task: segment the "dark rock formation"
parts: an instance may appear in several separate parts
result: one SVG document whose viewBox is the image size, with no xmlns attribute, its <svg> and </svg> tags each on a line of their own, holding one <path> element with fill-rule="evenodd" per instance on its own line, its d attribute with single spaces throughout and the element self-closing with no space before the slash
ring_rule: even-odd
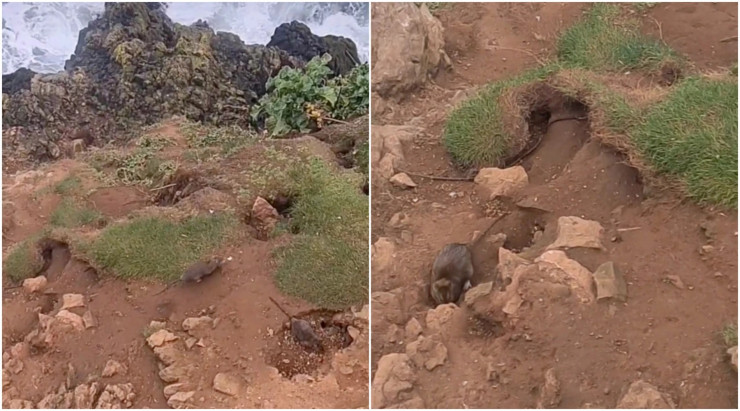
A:
<svg viewBox="0 0 740 411">
<path fill-rule="evenodd" d="M 353 69 L 359 62 L 356 46 L 352 40 L 342 37 L 329 35 L 322 37 L 313 34 L 305 24 L 293 20 L 293 22 L 281 24 L 276 30 L 267 46 L 274 47 L 286 51 L 289 55 L 297 57 L 305 61 L 309 61 L 314 57 L 329 53 L 332 57 L 329 66 L 336 75 L 344 75 Z"/>
<path fill-rule="evenodd" d="M 31 79 L 37 74 L 33 71 L 26 68 L 21 68 L 14 72 L 3 76 L 2 77 L 2 94 L 13 94 L 18 91 L 23 90 L 30 90 L 31 86 Z"/>
</svg>

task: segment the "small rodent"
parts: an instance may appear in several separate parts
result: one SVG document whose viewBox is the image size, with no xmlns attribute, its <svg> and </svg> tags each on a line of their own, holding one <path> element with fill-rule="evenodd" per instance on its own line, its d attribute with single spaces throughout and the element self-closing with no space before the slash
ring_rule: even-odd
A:
<svg viewBox="0 0 740 411">
<path fill-rule="evenodd" d="M 277 307 L 281 311 L 289 318 L 292 337 L 303 347 L 316 351 L 320 351 L 322 348 L 321 339 L 316 334 L 310 324 L 305 320 L 296 318 L 283 309 L 273 298 L 268 296 L 268 297 Z"/>
<path fill-rule="evenodd" d="M 431 275 L 430 295 L 435 304 L 438 305 L 449 303 L 456 303 L 465 289 L 469 288 L 474 272 L 472 260 L 472 249 L 503 216 L 499 216 L 498 218 L 494 219 L 482 234 L 469 244 L 452 243 L 445 246 L 436 258 L 433 264 Z"/>
<path fill-rule="evenodd" d="M 178 282 L 187 283 L 196 283 L 202 281 L 203 278 L 212 274 L 223 266 L 223 260 L 219 258 L 213 258 L 206 262 L 199 261 L 193 264 L 184 272 L 180 279 L 175 280 L 168 284 L 161 290 L 154 295 L 160 294 Z"/>
</svg>

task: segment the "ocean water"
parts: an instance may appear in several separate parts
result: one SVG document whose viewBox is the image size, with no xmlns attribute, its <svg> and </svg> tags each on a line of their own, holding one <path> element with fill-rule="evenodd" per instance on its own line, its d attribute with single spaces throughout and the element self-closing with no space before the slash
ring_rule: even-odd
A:
<svg viewBox="0 0 740 411">
<path fill-rule="evenodd" d="M 369 53 L 369 13 L 368 4 L 359 2 L 338 3 L 196 3 L 170 2 L 166 12 L 175 23 L 190 24 L 200 19 L 207 21 L 215 31 L 224 31 L 236 34 L 247 44 L 267 44 L 277 25 L 295 20 L 303 22 L 317 35 L 331 34 L 350 38 L 356 43 L 361 60 L 367 62 Z M 44 74 L 63 70 L 65 60 L 74 52 L 80 30 L 103 11 L 103 3 L 58 2 L 48 3 L 18 3 L 2 2 L 2 74 L 8 74 L 23 66 Z"/>
</svg>

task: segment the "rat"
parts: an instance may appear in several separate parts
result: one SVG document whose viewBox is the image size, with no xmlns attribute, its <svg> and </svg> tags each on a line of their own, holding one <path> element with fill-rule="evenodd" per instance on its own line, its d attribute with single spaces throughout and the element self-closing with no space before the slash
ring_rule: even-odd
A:
<svg viewBox="0 0 740 411">
<path fill-rule="evenodd" d="M 160 294 L 179 281 L 183 283 L 198 283 L 205 277 L 210 275 L 223 266 L 223 260 L 219 258 L 213 258 L 206 262 L 199 261 L 193 264 L 184 272 L 181 278 L 173 281 L 160 291 L 155 294 L 156 295 Z"/>
<path fill-rule="evenodd" d="M 464 291 L 471 287 L 471 281 L 474 272 L 472 260 L 472 250 L 478 243 L 503 216 L 499 216 L 498 218 L 494 219 L 481 235 L 468 244 L 452 243 L 445 246 L 436 258 L 433 264 L 431 274 L 430 296 L 436 305 L 457 302 Z"/>
<path fill-rule="evenodd" d="M 316 351 L 320 351 L 322 347 L 320 338 L 316 334 L 310 324 L 306 320 L 295 318 L 297 317 L 292 316 L 279 305 L 272 297 L 268 297 L 277 307 L 281 311 L 288 317 L 290 322 L 291 334 L 296 341 L 303 347 Z"/>
</svg>

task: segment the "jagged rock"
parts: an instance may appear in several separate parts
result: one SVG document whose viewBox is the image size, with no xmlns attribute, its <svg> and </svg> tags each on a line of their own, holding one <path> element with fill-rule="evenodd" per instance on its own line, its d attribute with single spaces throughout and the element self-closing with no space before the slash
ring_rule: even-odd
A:
<svg viewBox="0 0 740 411">
<path fill-rule="evenodd" d="M 30 355 L 30 348 L 28 342 L 19 342 L 15 344 L 10 348 L 10 353 L 12 357 L 20 360 L 27 359 Z"/>
<path fill-rule="evenodd" d="M 42 291 L 46 287 L 47 283 L 47 278 L 42 275 L 32 278 L 28 278 L 23 281 L 23 287 L 26 292 L 31 293 Z"/>
<path fill-rule="evenodd" d="M 632 383 L 629 387 L 627 391 L 618 402 L 616 408 L 619 409 L 672 409 L 676 407 L 670 397 L 662 393 L 653 385 L 642 380 L 639 380 Z"/>
<path fill-rule="evenodd" d="M 102 377 L 110 377 L 119 373 L 126 373 L 126 368 L 122 364 L 117 361 L 110 359 L 112 360 L 108 360 L 102 372 Z"/>
<path fill-rule="evenodd" d="M 596 286 L 597 294 L 597 300 L 608 298 L 613 298 L 619 301 L 627 301 L 627 285 L 620 271 L 615 266 L 612 261 L 601 264 L 596 270 L 593 275 Z"/>
<path fill-rule="evenodd" d="M 545 381 L 540 393 L 540 395 L 537 404 L 537 408 L 555 408 L 560 404 L 561 398 L 561 386 L 559 381 L 556 376 L 554 369 L 550 368 L 545 373 Z"/>
<path fill-rule="evenodd" d="M 51 393 L 45 396 L 36 406 L 36 408 L 43 409 L 68 409 L 72 407 L 74 399 L 74 392 L 66 392 L 59 390 L 62 392 Z"/>
<path fill-rule="evenodd" d="M 361 319 L 367 321 L 369 320 L 369 316 L 370 308 L 369 304 L 364 304 L 360 310 L 356 312 L 353 306 L 352 311 L 355 318 Z"/>
<path fill-rule="evenodd" d="M 386 153 L 378 163 L 377 166 L 373 166 L 372 170 L 374 174 L 377 174 L 372 178 L 377 178 L 384 181 L 389 179 L 396 173 L 396 169 L 400 161 L 401 161 L 398 157 L 391 153 Z"/>
<path fill-rule="evenodd" d="M 302 60 L 309 61 L 313 58 L 328 54 L 332 57 L 329 66 L 336 75 L 344 75 L 350 72 L 360 61 L 356 46 L 352 40 L 342 37 L 329 35 L 322 37 L 312 34 L 309 28 L 304 24 L 297 21 L 284 23 L 277 27 L 267 46 L 283 50 L 292 56 L 298 57 Z"/>
<path fill-rule="evenodd" d="M 389 225 L 394 228 L 401 228 L 407 225 L 410 219 L 408 215 L 406 213 L 402 212 L 398 212 L 393 215 L 389 221 Z"/>
<path fill-rule="evenodd" d="M 412 390 L 416 377 L 411 367 L 410 358 L 405 354 L 394 353 L 385 355 L 380 358 L 372 385 L 371 405 L 373 409 L 383 408 L 401 401 L 405 400 L 402 395 Z"/>
<path fill-rule="evenodd" d="M 64 310 L 80 307 L 84 307 L 84 296 L 80 294 L 64 294 L 62 297 L 63 304 L 61 309 Z"/>
<path fill-rule="evenodd" d="M 385 272 L 394 268 L 396 246 L 392 239 L 385 237 L 381 237 L 373 244 L 371 253 L 373 270 L 379 273 Z"/>
<path fill-rule="evenodd" d="M 437 332 L 441 331 L 445 328 L 445 324 L 449 322 L 455 314 L 459 307 L 452 303 L 440 305 L 435 308 L 428 311 L 426 317 L 426 325 L 429 330 L 433 332 Z"/>
<path fill-rule="evenodd" d="M 600 223 L 595 221 L 585 220 L 574 216 L 558 217 L 557 232 L 557 237 L 555 241 L 546 248 L 549 250 L 564 248 L 564 249 L 580 247 L 601 249 L 605 249 L 601 241 L 604 230 Z"/>
<path fill-rule="evenodd" d="M 476 300 L 480 298 L 484 298 L 490 294 L 493 288 L 493 282 L 485 282 L 487 283 L 482 283 L 468 290 L 465 294 L 464 301 L 467 306 L 472 306 Z"/>
<path fill-rule="evenodd" d="M 153 348 L 154 353 L 157 358 L 166 366 L 171 365 L 177 361 L 180 356 L 178 349 L 172 344 L 167 344 L 162 346 Z"/>
<path fill-rule="evenodd" d="M 187 385 L 184 383 L 173 383 L 175 384 L 170 384 L 165 386 L 163 390 L 163 394 L 164 394 L 166 398 L 168 398 L 180 391 L 187 391 L 183 388 Z"/>
<path fill-rule="evenodd" d="M 278 212 L 268 201 L 261 197 L 257 197 L 253 205 L 251 212 L 251 221 L 261 239 L 267 239 L 272 232 L 279 221 L 280 216 Z"/>
<path fill-rule="evenodd" d="M 177 364 L 173 364 L 160 370 L 159 375 L 160 379 L 167 383 L 175 383 L 180 381 L 180 379 L 187 378 L 190 372 L 190 367 L 185 365 Z"/>
<path fill-rule="evenodd" d="M 430 371 L 444 363 L 447 358 L 447 347 L 439 341 L 432 338 L 426 338 L 420 335 L 417 340 L 407 345 L 406 349 L 406 353 L 409 357 L 416 365 L 418 367 L 423 367 Z"/>
<path fill-rule="evenodd" d="M 182 324 L 182 328 L 186 331 L 191 335 L 196 331 L 204 329 L 211 329 L 213 325 L 213 319 L 208 316 L 201 316 L 199 317 L 190 317 L 185 319 Z"/>
<path fill-rule="evenodd" d="M 552 250 L 544 253 L 539 257 L 535 259 L 540 269 L 548 274 L 550 278 L 568 284 L 581 302 L 586 303 L 594 302 L 595 297 L 593 291 L 593 276 L 588 270 L 576 261 L 569 258 L 564 252 L 556 250 Z"/>
<path fill-rule="evenodd" d="M 15 358 L 11 358 L 13 359 L 9 359 L 4 365 L 4 368 L 13 373 L 14 374 L 19 374 L 24 368 L 24 363 L 20 360 Z"/>
<path fill-rule="evenodd" d="M 84 152 L 87 145 L 84 139 L 75 139 L 71 141 L 70 152 L 69 154 L 70 158 L 76 158 L 78 154 Z"/>
<path fill-rule="evenodd" d="M 419 7 L 411 3 L 373 3 L 372 8 L 372 23 L 375 34 L 372 46 L 372 91 L 383 97 L 396 97 L 426 82 L 429 75 L 435 73 L 443 61 L 444 37 L 442 25 L 428 10 L 426 6 Z"/>
<path fill-rule="evenodd" d="M 32 409 L 36 408 L 33 403 L 33 402 L 27 400 L 21 399 L 12 399 L 8 401 L 8 405 L 3 407 L 3 408 L 12 409 Z"/>
<path fill-rule="evenodd" d="M 94 401 L 100 389 L 98 382 L 93 382 L 89 384 L 81 384 L 75 387 L 74 392 L 74 398 L 75 408 L 82 409 L 88 409 L 93 408 Z"/>
<path fill-rule="evenodd" d="M 154 333 L 147 338 L 147 343 L 151 348 L 158 347 L 168 342 L 175 341 L 179 339 L 179 337 L 167 330 L 163 329 Z"/>
<path fill-rule="evenodd" d="M 347 329 L 348 334 L 349 334 L 353 341 L 356 341 L 360 334 L 360 330 L 354 327 L 350 326 L 348 326 Z"/>
<path fill-rule="evenodd" d="M 416 395 L 410 399 L 397 404 L 391 406 L 387 408 L 391 409 L 427 409 L 424 402 L 422 398 Z"/>
<path fill-rule="evenodd" d="M 83 314 L 82 318 L 84 326 L 87 329 L 97 327 L 97 322 L 94 317 L 91 311 L 87 311 Z"/>
<path fill-rule="evenodd" d="M 218 373 L 214 378 L 213 382 L 213 386 L 214 390 L 232 396 L 236 396 L 243 391 L 243 380 L 238 376 L 233 373 Z"/>
<path fill-rule="evenodd" d="M 149 329 L 153 332 L 155 332 L 166 328 L 166 322 L 162 321 L 160 321 L 152 320 L 149 325 Z"/>
<path fill-rule="evenodd" d="M 187 404 L 191 401 L 195 394 L 195 391 L 190 391 L 186 392 L 177 392 L 168 398 L 167 403 L 171 408 L 187 408 L 189 404 Z"/>
<path fill-rule="evenodd" d="M 67 324 L 72 325 L 76 330 L 81 331 L 85 329 L 83 320 L 79 315 L 75 314 L 63 309 L 59 311 L 55 317 L 60 322 Z"/>
<path fill-rule="evenodd" d="M 2 372 L 2 385 L 3 389 L 7 388 L 11 383 L 11 379 L 10 381 L 11 376 L 9 371 L 3 367 Z"/>
<path fill-rule="evenodd" d="M 418 185 L 405 173 L 398 173 L 390 178 L 390 182 L 395 185 L 402 188 L 413 188 Z"/>
<path fill-rule="evenodd" d="M 727 350 L 727 353 L 730 357 L 730 361 L 734 369 L 737 373 L 738 369 L 738 347 L 737 345 L 733 347 L 732 347 Z"/>
<path fill-rule="evenodd" d="M 2 75 L 2 93 L 11 95 L 22 90 L 31 90 L 31 80 L 37 73 L 27 68 L 21 68 L 12 73 Z"/>
<path fill-rule="evenodd" d="M 131 407 L 136 396 L 134 389 L 133 384 L 129 383 L 123 384 L 111 384 L 107 385 L 99 397 L 95 408 L 100 409 L 129 408 Z"/>
<path fill-rule="evenodd" d="M 528 184 L 528 177 L 526 172 L 522 166 L 515 166 L 506 169 L 494 168 L 484 168 L 480 169 L 474 180 L 477 186 L 481 188 L 487 195 L 487 198 L 493 199 L 499 196 L 506 196 L 511 197 Z"/>
<path fill-rule="evenodd" d="M 421 334 L 423 330 L 421 325 L 417 319 L 413 317 L 406 323 L 405 329 L 405 334 L 406 338 L 412 340 L 417 338 Z"/>
<path fill-rule="evenodd" d="M 187 349 L 190 349 L 196 344 L 197 340 L 196 338 L 190 337 L 185 340 L 185 344 Z"/>
<path fill-rule="evenodd" d="M 499 248 L 497 272 L 502 280 L 508 280 L 512 278 L 518 266 L 531 264 L 531 262 L 517 255 L 511 251 L 502 247 Z"/>
</svg>

